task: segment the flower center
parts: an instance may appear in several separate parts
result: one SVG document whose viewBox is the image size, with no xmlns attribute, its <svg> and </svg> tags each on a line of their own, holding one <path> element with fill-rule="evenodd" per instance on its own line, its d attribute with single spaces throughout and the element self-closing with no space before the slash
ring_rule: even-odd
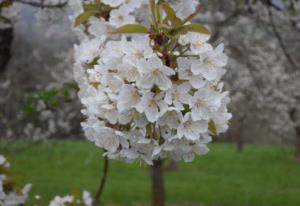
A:
<svg viewBox="0 0 300 206">
<path fill-rule="evenodd" d="M 138 50 L 135 50 L 137 51 L 133 52 L 133 56 L 137 57 L 138 58 L 144 58 L 144 55 L 142 51 Z"/>
<path fill-rule="evenodd" d="M 148 106 L 151 107 L 156 107 L 156 102 L 153 98 L 151 101 L 150 99 Z"/>
<path fill-rule="evenodd" d="M 200 99 L 196 101 L 198 102 L 195 103 L 195 107 L 199 107 L 197 108 L 201 107 L 205 107 L 205 103 L 201 100 Z"/>
<path fill-rule="evenodd" d="M 204 63 L 208 65 L 209 68 L 213 68 L 214 67 L 214 63 L 212 59 L 208 58 L 207 57 L 204 61 Z"/>
<path fill-rule="evenodd" d="M 137 93 L 132 94 L 132 98 L 131 96 L 132 100 L 133 101 L 135 102 L 139 101 L 140 97 Z"/>
<path fill-rule="evenodd" d="M 152 75 L 156 77 L 160 76 L 161 73 L 159 69 L 157 68 L 155 68 L 154 70 L 153 68 Z"/>
<path fill-rule="evenodd" d="M 179 100 L 180 98 L 180 92 L 178 91 L 176 91 L 174 95 L 175 97 L 175 99 Z"/>
<path fill-rule="evenodd" d="M 185 127 L 188 129 L 191 129 L 192 127 L 192 123 L 189 121 L 185 123 Z"/>
</svg>

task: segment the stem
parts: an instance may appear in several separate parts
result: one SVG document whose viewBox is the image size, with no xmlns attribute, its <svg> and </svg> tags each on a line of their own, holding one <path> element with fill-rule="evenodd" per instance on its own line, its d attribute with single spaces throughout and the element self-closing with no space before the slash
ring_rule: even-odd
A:
<svg viewBox="0 0 300 206">
<path fill-rule="evenodd" d="M 156 10 L 157 12 L 155 0 L 149 0 L 150 9 L 152 16 L 152 22 L 155 32 L 158 28 L 156 16 Z"/>
<path fill-rule="evenodd" d="M 152 185 L 152 206 L 165 206 L 165 190 L 164 186 L 163 167 L 163 161 L 161 160 L 155 160 L 153 166 L 151 167 Z"/>
<path fill-rule="evenodd" d="M 95 206 L 99 206 L 100 204 L 101 197 L 103 192 L 107 177 L 108 171 L 108 159 L 106 156 L 104 159 L 103 173 L 100 183 L 98 190 L 94 198 L 93 203 L 92 205 Z"/>
<path fill-rule="evenodd" d="M 182 25 L 183 25 L 189 21 L 191 21 L 196 15 L 202 11 L 203 7 L 203 6 L 201 3 L 197 8 L 195 12 L 190 15 L 185 19 L 182 21 Z"/>
</svg>

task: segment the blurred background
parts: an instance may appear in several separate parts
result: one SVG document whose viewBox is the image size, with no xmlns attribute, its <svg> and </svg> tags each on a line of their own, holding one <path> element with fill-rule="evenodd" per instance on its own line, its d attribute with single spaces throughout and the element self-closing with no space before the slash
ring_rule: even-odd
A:
<svg viewBox="0 0 300 206">
<path fill-rule="evenodd" d="M 223 42 L 230 59 L 224 79 L 225 84 L 231 95 L 230 111 L 234 114 L 227 134 L 215 138 L 209 155 L 198 158 L 194 163 L 186 164 L 166 163 L 166 181 L 168 203 L 176 205 L 265 206 L 300 205 L 300 23 L 300 0 L 201 0 L 204 8 L 196 20 L 210 27 L 212 34 L 210 42 L 214 45 Z M 36 195 L 40 195 L 45 203 L 57 193 L 65 194 L 88 189 L 95 192 L 101 173 L 101 151 L 85 140 L 80 127 L 81 116 L 76 84 L 72 79 L 72 53 L 76 38 L 70 19 L 70 10 L 63 0 L 55 4 L 37 0 L 16 0 L 17 4 L 8 9 L 0 6 L 0 153 L 5 154 L 13 165 L 12 170 L 25 177 L 20 180 L 33 183 L 29 205 L 34 205 Z M 138 205 L 149 202 L 150 185 L 147 168 L 138 164 L 129 165 L 113 161 L 107 189 L 104 195 L 105 202 L 109 205 Z"/>
</svg>

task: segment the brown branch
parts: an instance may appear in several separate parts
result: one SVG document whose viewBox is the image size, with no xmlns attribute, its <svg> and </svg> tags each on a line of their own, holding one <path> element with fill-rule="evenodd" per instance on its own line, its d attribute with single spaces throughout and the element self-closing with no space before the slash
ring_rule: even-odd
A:
<svg viewBox="0 0 300 206">
<path fill-rule="evenodd" d="M 94 198 L 93 203 L 92 205 L 95 206 L 99 206 L 100 204 L 101 197 L 103 193 L 104 187 L 106 182 L 108 171 L 108 158 L 105 156 L 104 160 L 103 173 L 98 190 Z"/>
<path fill-rule="evenodd" d="M 278 30 L 274 20 L 273 14 L 271 9 L 268 5 L 267 7 L 268 13 L 270 20 L 271 26 L 274 34 L 283 52 L 283 53 L 291 66 L 295 69 L 293 70 L 297 70 L 299 69 L 296 62 L 295 62 L 293 58 L 289 53 L 287 50 L 286 46 L 282 37 L 279 31 Z"/>
<path fill-rule="evenodd" d="M 201 4 L 195 9 L 197 10 L 182 21 L 182 25 L 183 25 L 189 21 L 190 21 L 198 14 L 203 10 L 204 6 Z"/>
<path fill-rule="evenodd" d="M 65 7 L 68 3 L 68 0 L 66 0 L 62 2 L 55 4 L 46 4 L 45 5 L 44 0 L 40 0 L 40 2 L 36 2 L 25 0 L 13 0 L 11 1 L 16 2 L 27 5 L 34 7 L 43 8 L 61 8 Z"/>
</svg>

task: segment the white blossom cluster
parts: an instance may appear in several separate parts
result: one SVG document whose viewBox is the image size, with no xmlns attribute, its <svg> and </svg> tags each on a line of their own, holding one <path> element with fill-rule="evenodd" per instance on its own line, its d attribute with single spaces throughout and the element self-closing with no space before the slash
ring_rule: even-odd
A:
<svg viewBox="0 0 300 206">
<path fill-rule="evenodd" d="M 208 43 L 209 35 L 191 32 L 180 36 L 178 43 L 180 47 L 185 49 L 184 54 L 180 49 L 170 52 L 171 63 L 167 62 L 164 55 L 154 49 L 156 43 L 150 35 L 122 35 L 118 38 L 108 35 L 112 28 L 135 22 L 134 18 L 128 14 L 139 6 L 136 1 L 114 0 L 102 1 L 115 9 L 110 12 L 110 18 L 105 20 L 93 17 L 89 18 L 88 33 L 79 45 L 75 47 L 75 57 L 74 76 L 80 87 L 79 96 L 84 107 L 82 111 L 87 118 L 82 124 L 86 137 L 100 147 L 105 149 L 107 156 L 112 159 L 119 159 L 131 162 L 135 160 L 141 160 L 151 165 L 154 160 L 170 157 L 176 160 L 192 161 L 196 155 L 206 154 L 208 150 L 207 145 L 211 140 L 211 134 L 225 132 L 228 127 L 228 121 L 232 116 L 227 110 L 227 105 L 230 100 L 227 92 L 223 92 L 223 83 L 220 81 L 225 72 L 224 67 L 227 63 L 227 57 L 223 52 L 223 43 L 214 48 Z M 188 4 L 195 1 L 180 1 L 174 5 L 180 4 L 177 16 L 187 16 L 196 9 Z"/>
<path fill-rule="evenodd" d="M 0 0 L 0 29 L 10 28 L 12 26 L 11 23 L 16 20 L 21 10 L 22 5 L 20 3 L 16 3 L 12 1 L 2 0 Z M 8 5 L 5 5 L 6 4 Z M 4 5 L 6 6 L 3 6 Z"/>
<path fill-rule="evenodd" d="M 71 205 L 86 206 L 92 206 L 92 199 L 90 193 L 86 191 L 84 191 L 82 195 L 82 199 L 77 199 L 73 196 L 71 195 L 67 195 L 63 197 L 57 196 L 50 202 L 49 206 L 67 206 Z"/>
<path fill-rule="evenodd" d="M 25 185 L 19 192 L 16 188 L 15 189 L 12 181 L 12 177 L 7 174 L 7 172 L 10 166 L 9 162 L 7 162 L 6 158 L 2 155 L 0 153 L 0 206 L 15 206 L 24 205 L 27 199 L 29 191 L 31 187 L 31 184 L 30 184 Z M 11 189 L 6 189 L 9 188 Z"/>
</svg>

